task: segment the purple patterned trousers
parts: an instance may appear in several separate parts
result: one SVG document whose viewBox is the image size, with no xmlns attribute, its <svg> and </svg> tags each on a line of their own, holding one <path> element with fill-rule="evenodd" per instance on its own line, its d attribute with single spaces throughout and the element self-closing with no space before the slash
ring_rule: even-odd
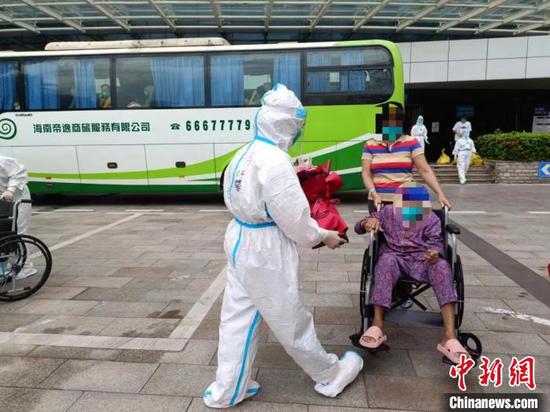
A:
<svg viewBox="0 0 550 412">
<path fill-rule="evenodd" d="M 370 301 L 371 304 L 382 306 L 386 308 L 390 308 L 392 300 L 392 292 L 396 284 L 399 279 L 411 279 L 416 281 L 429 283 L 432 287 L 440 307 L 450 303 L 456 303 L 457 299 L 455 290 L 453 286 L 453 278 L 450 265 L 446 260 L 440 258 L 433 264 L 425 260 L 418 260 L 412 255 L 401 255 L 386 251 L 379 258 L 374 271 L 374 285 Z"/>
</svg>

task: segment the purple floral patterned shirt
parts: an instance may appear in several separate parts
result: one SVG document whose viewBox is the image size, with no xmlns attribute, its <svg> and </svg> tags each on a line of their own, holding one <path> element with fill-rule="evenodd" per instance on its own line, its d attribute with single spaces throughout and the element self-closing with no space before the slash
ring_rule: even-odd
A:
<svg viewBox="0 0 550 412">
<path fill-rule="evenodd" d="M 380 252 L 383 253 L 389 252 L 401 255 L 412 255 L 420 260 L 424 260 L 425 251 L 430 250 L 436 250 L 442 257 L 444 253 L 444 241 L 441 228 L 441 222 L 437 215 L 432 211 L 425 220 L 423 225 L 418 225 L 413 228 L 403 228 L 402 219 L 392 204 L 383 207 L 382 211 L 372 213 L 369 217 L 374 217 L 378 219 L 381 224 L 386 242 L 382 244 Z M 368 217 L 366 217 L 355 224 L 355 231 L 358 235 L 367 233 L 364 225 Z"/>
</svg>

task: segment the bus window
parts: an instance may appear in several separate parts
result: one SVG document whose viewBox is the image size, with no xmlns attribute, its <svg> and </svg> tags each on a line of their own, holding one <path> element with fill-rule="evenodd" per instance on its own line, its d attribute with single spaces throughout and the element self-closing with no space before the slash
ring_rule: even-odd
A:
<svg viewBox="0 0 550 412">
<path fill-rule="evenodd" d="M 21 109 L 19 97 L 17 91 L 16 82 L 18 73 L 17 62 L 13 61 L 0 61 L 0 110 L 4 111 L 19 110 Z"/>
<path fill-rule="evenodd" d="M 23 65 L 25 89 L 26 101 L 26 108 L 29 110 L 52 109 L 60 109 L 60 100 L 58 80 L 59 80 L 59 60 L 44 60 L 42 61 L 26 61 Z"/>
<path fill-rule="evenodd" d="M 372 102 L 384 100 L 393 93 L 393 76 L 391 55 L 384 47 L 368 47 L 366 48 L 353 48 L 338 50 L 322 50 L 310 51 L 306 53 L 306 91 L 308 95 L 306 100 L 308 104 L 336 104 L 360 102 L 366 102 L 365 98 Z"/>
<path fill-rule="evenodd" d="M 110 64 L 108 59 L 83 58 L 79 59 L 61 59 L 59 70 L 59 85 L 60 103 L 61 109 L 86 109 L 107 108 L 111 107 L 109 70 Z"/>
<path fill-rule="evenodd" d="M 94 83 L 97 105 L 98 108 L 103 109 L 112 107 L 111 106 L 110 61 L 109 59 L 93 59 L 94 65 L 95 79 Z M 90 94 L 91 92 L 91 85 L 90 87 Z M 77 97 L 79 94 L 77 92 Z"/>
<path fill-rule="evenodd" d="M 55 109 L 92 109 L 108 107 L 109 98 L 102 98 L 102 92 L 107 91 L 109 95 L 109 59 L 83 58 L 79 59 L 63 58 L 39 61 L 24 61 L 26 104 L 28 110 Z"/>
<path fill-rule="evenodd" d="M 153 86 L 153 81 L 150 68 L 150 58 L 146 57 L 130 57 L 128 58 L 118 58 L 116 61 L 116 76 L 117 98 L 117 108 L 124 108 L 151 107 L 153 97 L 150 93 Z"/>
<path fill-rule="evenodd" d="M 211 59 L 211 100 L 213 106 L 259 106 L 264 93 L 271 89 L 275 83 L 281 83 L 293 90 L 298 97 L 300 96 L 300 53 L 281 53 L 271 54 L 263 53 L 261 54 L 234 54 L 214 55 Z"/>
<path fill-rule="evenodd" d="M 318 93 L 361 92 L 368 95 L 384 95 L 392 92 L 392 71 L 388 68 L 383 68 L 379 69 L 353 70 L 332 70 L 307 72 L 307 93 Z"/>
<path fill-rule="evenodd" d="M 392 66 L 391 56 L 385 48 L 379 47 L 368 47 L 366 48 L 351 48 L 336 50 L 331 50 L 313 51 L 307 52 L 307 67 L 340 66 L 379 66 L 377 65 Z"/>
<path fill-rule="evenodd" d="M 161 108 L 180 107 L 201 107 L 205 105 L 204 66 L 204 56 L 190 55 L 192 56 L 170 56 L 121 58 L 117 59 L 117 96 L 119 108 L 142 108 L 157 107 Z"/>
</svg>

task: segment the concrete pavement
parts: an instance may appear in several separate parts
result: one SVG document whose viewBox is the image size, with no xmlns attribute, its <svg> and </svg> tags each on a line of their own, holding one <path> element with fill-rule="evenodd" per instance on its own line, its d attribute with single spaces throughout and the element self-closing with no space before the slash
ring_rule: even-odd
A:
<svg viewBox="0 0 550 412">
<path fill-rule="evenodd" d="M 204 410 L 200 396 L 214 377 L 224 264 L 223 233 L 230 218 L 219 196 L 172 197 L 130 196 L 88 199 L 79 205 L 47 204 L 36 206 L 30 231 L 54 249 L 54 270 L 46 286 L 33 297 L 17 302 L 0 304 L 0 411 L 95 411 L 104 410 L 161 411 Z M 237 410 L 292 411 L 441 410 L 441 394 L 457 392 L 457 388 L 435 347 L 442 335 L 438 328 L 387 324 L 390 351 L 365 357 L 365 371 L 358 380 L 337 399 L 327 399 L 314 392 L 312 381 L 299 370 L 263 323 L 260 330 L 261 342 L 256 362 L 255 378 L 264 390 Z M 521 287 L 467 245 L 460 244 L 466 280 L 466 312 L 462 330 L 474 332 L 482 339 L 486 356 L 501 357 L 507 367 L 512 356 L 535 355 L 537 392 L 550 393 L 550 308 Z M 548 281 L 546 266 L 550 261 L 550 213 L 550 189 L 539 186 L 471 185 L 445 187 L 454 207 L 451 218 Z M 300 249 L 303 296 L 314 313 L 318 332 L 324 346 L 339 354 L 350 348 L 348 336 L 359 328 L 358 297 L 361 261 L 367 239 L 351 234 L 351 243 L 336 251 Z M 363 216 L 366 205 L 362 194 L 345 194 L 341 210 L 350 225 Z M 480 387 L 473 372 L 467 379 L 469 393 L 528 391 L 525 386 L 493 388 Z M 434 294 L 430 290 L 419 299 L 431 310 L 437 310 Z"/>
</svg>

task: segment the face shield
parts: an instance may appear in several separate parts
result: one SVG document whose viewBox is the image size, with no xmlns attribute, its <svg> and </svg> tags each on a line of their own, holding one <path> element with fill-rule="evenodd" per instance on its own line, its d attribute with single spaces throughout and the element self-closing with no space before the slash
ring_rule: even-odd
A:
<svg viewBox="0 0 550 412">
<path fill-rule="evenodd" d="M 307 117 L 307 110 L 304 108 L 300 108 L 296 110 L 296 117 L 302 119 L 302 125 L 296 134 L 292 142 L 291 146 L 297 142 L 300 138 L 302 134 L 303 127 L 305 126 L 305 122 Z"/>
<path fill-rule="evenodd" d="M 259 110 L 256 116 L 256 129 L 255 138 L 268 141 L 286 151 L 300 138 L 301 131 L 305 123 L 307 112 L 299 100 L 293 92 L 281 84 L 276 84 L 273 89 L 264 94 L 261 100 L 262 106 Z"/>
</svg>

